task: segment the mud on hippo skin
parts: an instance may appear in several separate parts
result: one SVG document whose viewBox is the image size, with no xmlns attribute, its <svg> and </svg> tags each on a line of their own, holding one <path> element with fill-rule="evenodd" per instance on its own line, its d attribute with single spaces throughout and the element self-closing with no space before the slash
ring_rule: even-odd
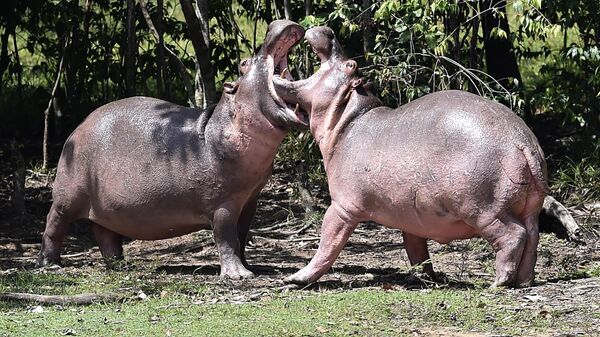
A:
<svg viewBox="0 0 600 337">
<path fill-rule="evenodd" d="M 404 244 L 411 264 L 422 264 L 425 272 L 434 275 L 427 248 L 428 238 L 444 243 L 454 240 L 481 236 L 491 244 L 496 254 L 496 275 L 494 286 L 527 286 L 533 281 L 539 235 L 538 216 L 548 189 L 546 166 L 543 153 L 535 136 L 517 115 L 501 104 L 464 91 L 443 91 L 427 95 L 395 109 L 385 107 L 356 74 L 356 63 L 345 56 L 330 28 L 316 26 L 304 35 L 321 60 L 321 68 L 308 79 L 292 82 L 276 77 L 273 85 L 280 96 L 310 113 L 310 127 L 323 155 L 332 202 L 323 219 L 319 248 L 308 265 L 286 280 L 297 283 L 314 282 L 330 268 L 359 222 L 372 221 L 403 231 Z"/>
<path fill-rule="evenodd" d="M 122 237 L 146 240 L 169 238 L 212 227 L 221 263 L 221 275 L 233 278 L 249 277 L 253 275 L 247 268 L 244 256 L 247 232 L 256 208 L 256 198 L 271 174 L 273 160 L 278 146 L 291 128 L 307 128 L 306 120 L 288 107 L 275 93 L 272 80 L 276 68 L 286 68 L 288 50 L 302 38 L 304 30 L 292 21 L 278 20 L 270 24 L 263 46 L 257 54 L 239 66 L 243 76 L 232 83 L 226 83 L 224 92 L 217 106 L 205 111 L 184 107 L 154 98 L 134 97 L 112 102 L 97 109 L 74 131 L 65 143 L 58 165 L 56 178 L 53 187 L 53 203 L 49 212 L 38 262 L 39 266 L 60 262 L 60 251 L 70 223 L 83 217 L 92 221 L 92 228 L 103 256 L 107 263 L 123 257 Z"/>
</svg>

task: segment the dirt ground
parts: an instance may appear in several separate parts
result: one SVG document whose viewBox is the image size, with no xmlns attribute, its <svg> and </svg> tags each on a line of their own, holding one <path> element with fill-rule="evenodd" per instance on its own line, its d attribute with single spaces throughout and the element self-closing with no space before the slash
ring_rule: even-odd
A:
<svg viewBox="0 0 600 337">
<path fill-rule="evenodd" d="M 192 277 L 200 282 L 219 285 L 224 290 L 207 301 L 216 302 L 249 301 L 254 297 L 285 287 L 281 279 L 307 264 L 317 248 L 319 221 L 305 219 L 303 209 L 295 196 L 294 181 L 286 169 L 279 168 L 262 194 L 247 253 L 248 261 L 258 277 L 245 282 L 222 280 L 218 277 L 219 268 L 218 257 L 210 231 L 203 231 L 173 239 L 157 241 L 132 241 L 125 244 L 125 255 L 129 263 L 155 266 L 156 271 L 184 278 Z M 560 312 L 566 322 L 571 321 L 576 336 L 578 322 L 584 321 L 600 328 L 600 279 L 591 277 L 583 271 L 600 265 L 599 222 L 598 216 L 582 208 L 575 211 L 578 220 L 584 223 L 584 234 L 581 242 L 568 241 L 554 233 L 543 233 L 538 249 L 539 259 L 536 268 L 536 285 L 532 288 L 511 290 L 507 293 L 521 304 L 513 310 L 532 309 L 541 315 Z M 359 226 L 330 272 L 311 288 L 322 291 L 378 286 L 386 289 L 409 288 L 416 286 L 402 242 L 401 232 L 370 223 Z M 45 216 L 51 202 L 51 191 L 44 175 L 28 174 L 26 202 L 28 213 L 22 217 L 13 213 L 9 198 L 10 187 L 6 179 L 9 173 L 4 170 L 0 185 L 0 272 L 6 273 L 16 269 L 33 269 L 43 232 Z M 469 288 L 489 285 L 493 280 L 493 251 L 482 239 L 471 239 L 444 245 L 430 242 L 430 250 L 435 268 L 446 275 L 449 280 L 447 284 L 430 284 L 429 287 Z M 104 263 L 87 227 L 83 222 L 75 226 L 64 247 L 63 263 L 67 269 L 104 269 Z M 314 186 L 312 192 L 318 201 L 317 211 L 323 212 L 328 203 L 325 191 Z M 542 229 L 551 228 L 549 219 L 542 218 Z M 415 335 L 429 335 L 428 331 L 420 331 Z"/>
</svg>

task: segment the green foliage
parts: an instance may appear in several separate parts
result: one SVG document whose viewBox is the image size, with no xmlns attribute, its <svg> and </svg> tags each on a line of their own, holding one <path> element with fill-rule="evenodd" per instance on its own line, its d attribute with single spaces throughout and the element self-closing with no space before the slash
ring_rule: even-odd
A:
<svg viewBox="0 0 600 337">
<path fill-rule="evenodd" d="M 600 166 L 597 165 L 600 163 L 600 142 L 596 142 L 595 146 L 590 156 L 584 158 L 577 162 L 571 161 L 567 161 L 556 173 L 553 180 L 552 190 L 569 203 L 572 204 L 579 204 L 600 199 Z"/>
</svg>

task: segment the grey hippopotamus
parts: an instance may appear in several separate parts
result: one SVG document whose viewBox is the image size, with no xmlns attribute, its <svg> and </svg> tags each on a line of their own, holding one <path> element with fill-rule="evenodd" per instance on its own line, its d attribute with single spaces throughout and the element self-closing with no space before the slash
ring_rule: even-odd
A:
<svg viewBox="0 0 600 337">
<path fill-rule="evenodd" d="M 294 82 L 275 77 L 274 82 L 277 93 L 292 105 L 297 104 L 310 114 L 310 129 L 318 144 L 323 157 L 332 201 L 324 216 L 318 250 L 308 265 L 286 280 L 302 284 L 316 281 L 330 268 L 359 222 L 371 221 L 402 230 L 405 248 L 411 264 L 423 264 L 424 271 L 433 275 L 426 240 L 431 239 L 441 243 L 480 236 L 491 244 L 496 254 L 494 286 L 527 286 L 533 281 L 539 235 L 538 218 L 544 198 L 548 191 L 546 163 L 537 139 L 523 121 L 510 109 L 494 101 L 463 91 L 443 91 L 430 94 L 395 109 L 385 107 L 357 74 L 357 63 L 345 56 L 331 28 L 317 27 L 306 31 L 305 38 L 321 60 L 320 70 L 307 79 Z"/>
<path fill-rule="evenodd" d="M 272 165 L 278 147 L 291 128 L 307 128 L 307 121 L 275 94 L 272 81 L 275 72 L 287 68 L 287 52 L 304 36 L 304 28 L 290 21 L 278 20 L 270 24 L 263 46 L 257 54 L 239 66 L 243 75 L 233 83 L 224 83 L 225 91 L 215 108 L 202 111 L 147 97 L 133 97 L 110 103 L 97 109 L 73 132 L 64 145 L 53 186 L 53 203 L 49 212 L 38 262 L 39 266 L 60 262 L 61 247 L 69 226 L 75 220 L 83 218 L 91 220 L 92 228 L 103 257 L 108 261 L 123 258 L 122 237 L 145 240 L 169 238 L 212 227 L 221 262 L 221 275 L 232 278 L 252 277 L 244 258 L 245 244 L 250 222 L 254 215 L 258 195 L 272 173 Z"/>
</svg>

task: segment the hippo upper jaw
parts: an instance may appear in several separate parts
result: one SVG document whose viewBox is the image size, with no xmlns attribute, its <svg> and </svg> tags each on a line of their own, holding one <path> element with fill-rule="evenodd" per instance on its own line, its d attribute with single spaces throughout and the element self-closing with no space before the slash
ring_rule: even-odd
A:
<svg viewBox="0 0 600 337">
<path fill-rule="evenodd" d="M 288 64 L 288 52 L 294 46 L 304 37 L 304 29 L 296 23 L 286 20 L 277 20 L 270 24 L 269 29 L 270 34 L 267 37 L 259 54 L 260 58 L 267 70 L 266 86 L 268 87 L 269 97 L 261 100 L 261 107 L 273 124 L 284 129 L 295 128 L 304 129 L 308 129 L 308 115 L 296 105 L 291 105 L 279 96 L 273 85 L 273 79 L 276 77 L 284 77 L 290 80 L 294 80 L 287 70 Z"/>
</svg>

